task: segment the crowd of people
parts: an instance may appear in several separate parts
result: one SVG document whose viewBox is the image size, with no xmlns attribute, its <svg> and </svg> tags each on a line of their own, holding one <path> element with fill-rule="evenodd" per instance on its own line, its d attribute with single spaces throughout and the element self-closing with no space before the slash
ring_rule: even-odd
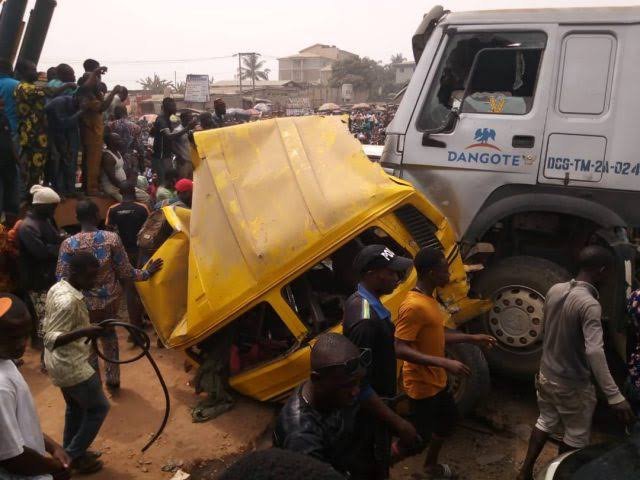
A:
<svg viewBox="0 0 640 480">
<path fill-rule="evenodd" d="M 104 467 L 99 453 L 90 448 L 110 410 L 109 396 L 117 395 L 121 384 L 118 364 L 106 363 L 103 375 L 91 340 L 96 340 L 108 358 L 119 359 L 119 341 L 113 329 L 100 325 L 103 320 L 117 317 L 124 299 L 131 323 L 145 327 L 143 309 L 133 282 L 146 281 L 164 267 L 162 259 L 148 260 L 169 233 L 159 208 L 170 205 L 190 209 L 193 189 L 190 139 L 194 130 L 224 126 L 226 106 L 217 100 L 214 113 L 178 113 L 173 98 L 164 98 L 161 113 L 152 126 L 129 120 L 125 106 L 127 89 L 116 85 L 110 92 L 102 81 L 107 69 L 88 59 L 78 82 L 72 68 L 64 64 L 48 70 L 46 80 L 39 80 L 34 64 L 18 63 L 15 78 L 8 64 L 0 65 L 1 133 L 0 240 L 0 477 L 12 479 L 36 478 L 63 480 L 75 473 L 90 474 Z M 292 464 L 300 465 L 300 456 L 313 457 L 308 468 L 325 465 L 327 478 L 386 480 L 393 462 L 426 449 L 424 472 L 429 478 L 454 478 L 452 467 L 440 461 L 440 453 L 456 427 L 456 404 L 447 386 L 447 375 L 470 376 L 470 366 L 445 356 L 446 344 L 469 343 L 488 349 L 497 343 L 493 336 L 446 330 L 444 310 L 435 293 L 449 282 L 448 262 L 441 250 L 424 248 L 412 259 L 400 256 L 381 244 L 365 246 L 352 261 L 360 279 L 357 289 L 344 305 L 343 334 L 326 333 L 319 336 L 311 349 L 310 378 L 295 390 L 279 414 L 273 435 L 276 456 L 259 456 L 261 462 L 288 461 L 281 451 L 292 451 Z M 614 265 L 611 253 L 603 247 L 590 246 L 581 251 L 576 279 L 553 286 L 546 296 L 543 354 L 536 384 L 540 414 L 534 428 L 519 480 L 532 479 L 534 465 L 549 436 L 564 428 L 560 453 L 587 446 L 596 402 L 594 378 L 614 412 L 628 425 L 635 419 L 634 410 L 613 381 L 604 353 L 598 287 Z M 61 445 L 42 432 L 31 394 L 18 368 L 29 338 L 41 353 L 41 369 L 59 389 L 66 405 Z M 367 143 L 380 143 L 392 111 L 352 112 L 350 130 Z M 77 200 L 76 215 L 80 230 L 71 236 L 57 228 L 53 213 L 63 198 L 77 196 L 76 177 L 83 179 L 84 195 Z M 380 298 L 393 292 L 412 267 L 417 273 L 417 285 L 404 297 L 396 322 Z M 397 360 L 402 360 L 402 387 L 410 402 L 410 421 L 396 413 L 393 406 L 398 397 Z M 111 197 L 104 225 L 94 196 Z M 637 350 L 632 375 L 640 392 L 640 354 Z M 640 292 L 630 302 L 631 313 L 640 319 Z M 228 473 L 245 471 L 242 462 Z"/>
<path fill-rule="evenodd" d="M 349 115 L 349 130 L 362 144 L 379 145 L 384 145 L 386 137 L 386 129 L 395 115 L 397 105 L 387 105 L 384 107 L 376 107 L 368 110 L 358 109 L 352 110 Z"/>
</svg>

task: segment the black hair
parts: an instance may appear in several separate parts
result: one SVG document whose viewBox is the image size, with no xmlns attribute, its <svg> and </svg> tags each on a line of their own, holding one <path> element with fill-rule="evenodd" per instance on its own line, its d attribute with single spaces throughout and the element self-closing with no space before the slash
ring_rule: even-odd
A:
<svg viewBox="0 0 640 480">
<path fill-rule="evenodd" d="M 11 318 L 15 318 L 19 316 L 26 316 L 30 317 L 29 311 L 25 303 L 18 297 L 10 293 L 0 292 L 0 298 L 9 298 L 12 302 L 10 307 L 0 318 L 10 319 Z"/>
<path fill-rule="evenodd" d="M 79 250 L 71 254 L 69 261 L 69 266 L 71 274 L 79 273 L 84 271 L 88 268 L 92 267 L 97 268 L 99 267 L 99 261 L 91 252 L 83 250 Z"/>
<path fill-rule="evenodd" d="M 32 68 L 33 62 L 26 60 L 22 59 L 17 62 L 15 67 L 15 71 L 20 78 L 20 79 L 24 79 L 26 72 Z"/>
<path fill-rule="evenodd" d="M 119 95 L 121 99 L 125 99 L 127 98 L 129 94 L 128 89 L 124 86 L 120 86 L 120 91 L 118 95 Z"/>
<path fill-rule="evenodd" d="M 433 270 L 442 260 L 446 258 L 441 250 L 433 248 L 425 247 L 420 250 L 416 255 L 414 259 L 414 264 L 418 277 L 421 278 L 426 274 Z"/>
<path fill-rule="evenodd" d="M 114 111 L 114 117 L 117 119 L 123 118 L 127 117 L 127 111 L 126 107 L 122 105 L 119 105 L 114 108 L 113 113 Z"/>
<path fill-rule="evenodd" d="M 272 448 L 267 450 L 253 452 L 243 456 L 226 470 L 218 479 L 223 480 L 279 480 L 283 479 L 292 480 L 340 480 L 345 478 L 334 470 L 330 465 L 307 455 L 292 451 Z"/>
<path fill-rule="evenodd" d="M 82 200 L 77 203 L 76 208 L 76 216 L 79 222 L 92 221 L 98 218 L 99 214 L 99 209 L 97 205 L 91 200 Z"/>
<path fill-rule="evenodd" d="M 132 181 L 127 180 L 120 183 L 119 186 L 120 193 L 123 195 L 128 194 L 135 194 L 135 191 L 136 183 Z"/>
<path fill-rule="evenodd" d="M 93 59 L 89 58 L 84 61 L 83 64 L 84 71 L 88 73 L 92 72 L 97 69 L 100 65 L 101 64 L 97 61 Z"/>
<path fill-rule="evenodd" d="M 580 270 L 591 271 L 595 271 L 609 267 L 614 263 L 614 257 L 610 250 L 604 247 L 597 245 L 589 245 L 581 250 L 578 257 L 578 265 Z"/>
<path fill-rule="evenodd" d="M 46 73 L 47 77 L 48 82 L 49 81 L 57 78 L 58 76 L 57 68 L 55 67 L 52 67 L 48 68 Z"/>
<path fill-rule="evenodd" d="M 165 173 L 165 184 L 167 180 L 174 180 L 176 181 L 181 177 L 176 169 L 170 168 L 172 169 L 167 169 Z"/>
<path fill-rule="evenodd" d="M 13 66 L 10 60 L 6 59 L 2 58 L 4 59 L 0 59 L 0 74 L 9 75 L 13 76 Z"/>
<path fill-rule="evenodd" d="M 169 97 L 165 97 L 162 101 L 162 108 L 165 109 L 168 104 L 171 103 L 175 103 L 175 101 L 173 98 Z"/>
<path fill-rule="evenodd" d="M 73 69 L 70 65 L 64 63 L 60 63 L 56 68 L 59 80 L 66 81 L 64 80 L 66 77 L 69 82 L 72 76 L 73 77 L 75 73 Z"/>
</svg>

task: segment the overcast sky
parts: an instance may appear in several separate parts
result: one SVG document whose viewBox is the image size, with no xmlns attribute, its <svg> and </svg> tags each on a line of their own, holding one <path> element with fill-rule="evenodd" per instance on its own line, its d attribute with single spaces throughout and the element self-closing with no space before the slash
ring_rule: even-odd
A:
<svg viewBox="0 0 640 480">
<path fill-rule="evenodd" d="M 95 58 L 110 68 L 105 80 L 108 85 L 123 84 L 130 88 L 140 88 L 135 81 L 156 72 L 163 78 L 182 81 L 187 73 L 208 74 L 218 80 L 232 80 L 237 72 L 237 59 L 231 56 L 238 51 L 259 52 L 272 72 L 270 78 L 277 79 L 277 57 L 286 56 L 315 43 L 331 44 L 360 55 L 387 62 L 392 54 L 400 52 L 411 59 L 411 37 L 421 18 L 435 3 L 422 0 L 323 0 L 311 2 L 302 0 L 252 0 L 230 1 L 200 0 L 58 0 L 39 66 L 40 71 L 62 62 L 70 63 L 79 73 L 83 59 L 90 57 Z M 450 0 L 441 4 L 452 11 L 496 8 L 633 5 L 639 1 L 549 0 Z M 30 0 L 26 17 L 35 0 Z"/>
</svg>

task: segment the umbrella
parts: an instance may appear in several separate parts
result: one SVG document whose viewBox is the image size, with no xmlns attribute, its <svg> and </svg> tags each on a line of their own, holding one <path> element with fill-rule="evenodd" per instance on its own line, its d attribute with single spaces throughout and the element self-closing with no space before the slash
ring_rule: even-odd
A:
<svg viewBox="0 0 640 480">
<path fill-rule="evenodd" d="M 238 108 L 228 108 L 226 112 L 226 118 L 230 119 L 230 120 L 245 121 L 249 120 L 250 114 L 246 111 L 242 109 Z"/>
<path fill-rule="evenodd" d="M 325 103 L 318 108 L 318 111 L 330 111 L 339 110 L 340 108 L 340 106 L 334 103 Z"/>
<path fill-rule="evenodd" d="M 362 109 L 364 110 L 368 110 L 371 108 L 369 104 L 365 103 L 357 103 L 359 104 L 355 104 L 352 108 L 352 110 Z"/>
<path fill-rule="evenodd" d="M 271 110 L 271 105 L 264 103 L 257 103 L 253 108 L 261 112 L 270 112 Z"/>
</svg>

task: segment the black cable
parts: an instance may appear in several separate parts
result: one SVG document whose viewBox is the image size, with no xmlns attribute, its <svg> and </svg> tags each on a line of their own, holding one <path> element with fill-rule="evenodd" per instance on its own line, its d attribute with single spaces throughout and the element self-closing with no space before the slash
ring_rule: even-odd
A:
<svg viewBox="0 0 640 480">
<path fill-rule="evenodd" d="M 143 453 L 156 441 L 163 431 L 167 423 L 170 412 L 170 399 L 168 389 L 159 369 L 150 352 L 151 341 L 147 333 L 141 328 L 132 324 L 111 319 L 107 319 L 98 323 L 99 327 L 110 328 L 121 327 L 127 330 L 137 346 L 141 347 L 141 352 L 133 357 L 125 360 L 117 360 L 106 357 L 98 348 L 97 339 L 92 340 L 93 346 L 98 356 L 106 362 L 117 364 L 125 364 L 134 362 L 144 357 L 146 357 L 155 372 L 163 391 L 165 399 L 165 413 L 161 425 L 157 431 L 142 449 Z"/>
</svg>

